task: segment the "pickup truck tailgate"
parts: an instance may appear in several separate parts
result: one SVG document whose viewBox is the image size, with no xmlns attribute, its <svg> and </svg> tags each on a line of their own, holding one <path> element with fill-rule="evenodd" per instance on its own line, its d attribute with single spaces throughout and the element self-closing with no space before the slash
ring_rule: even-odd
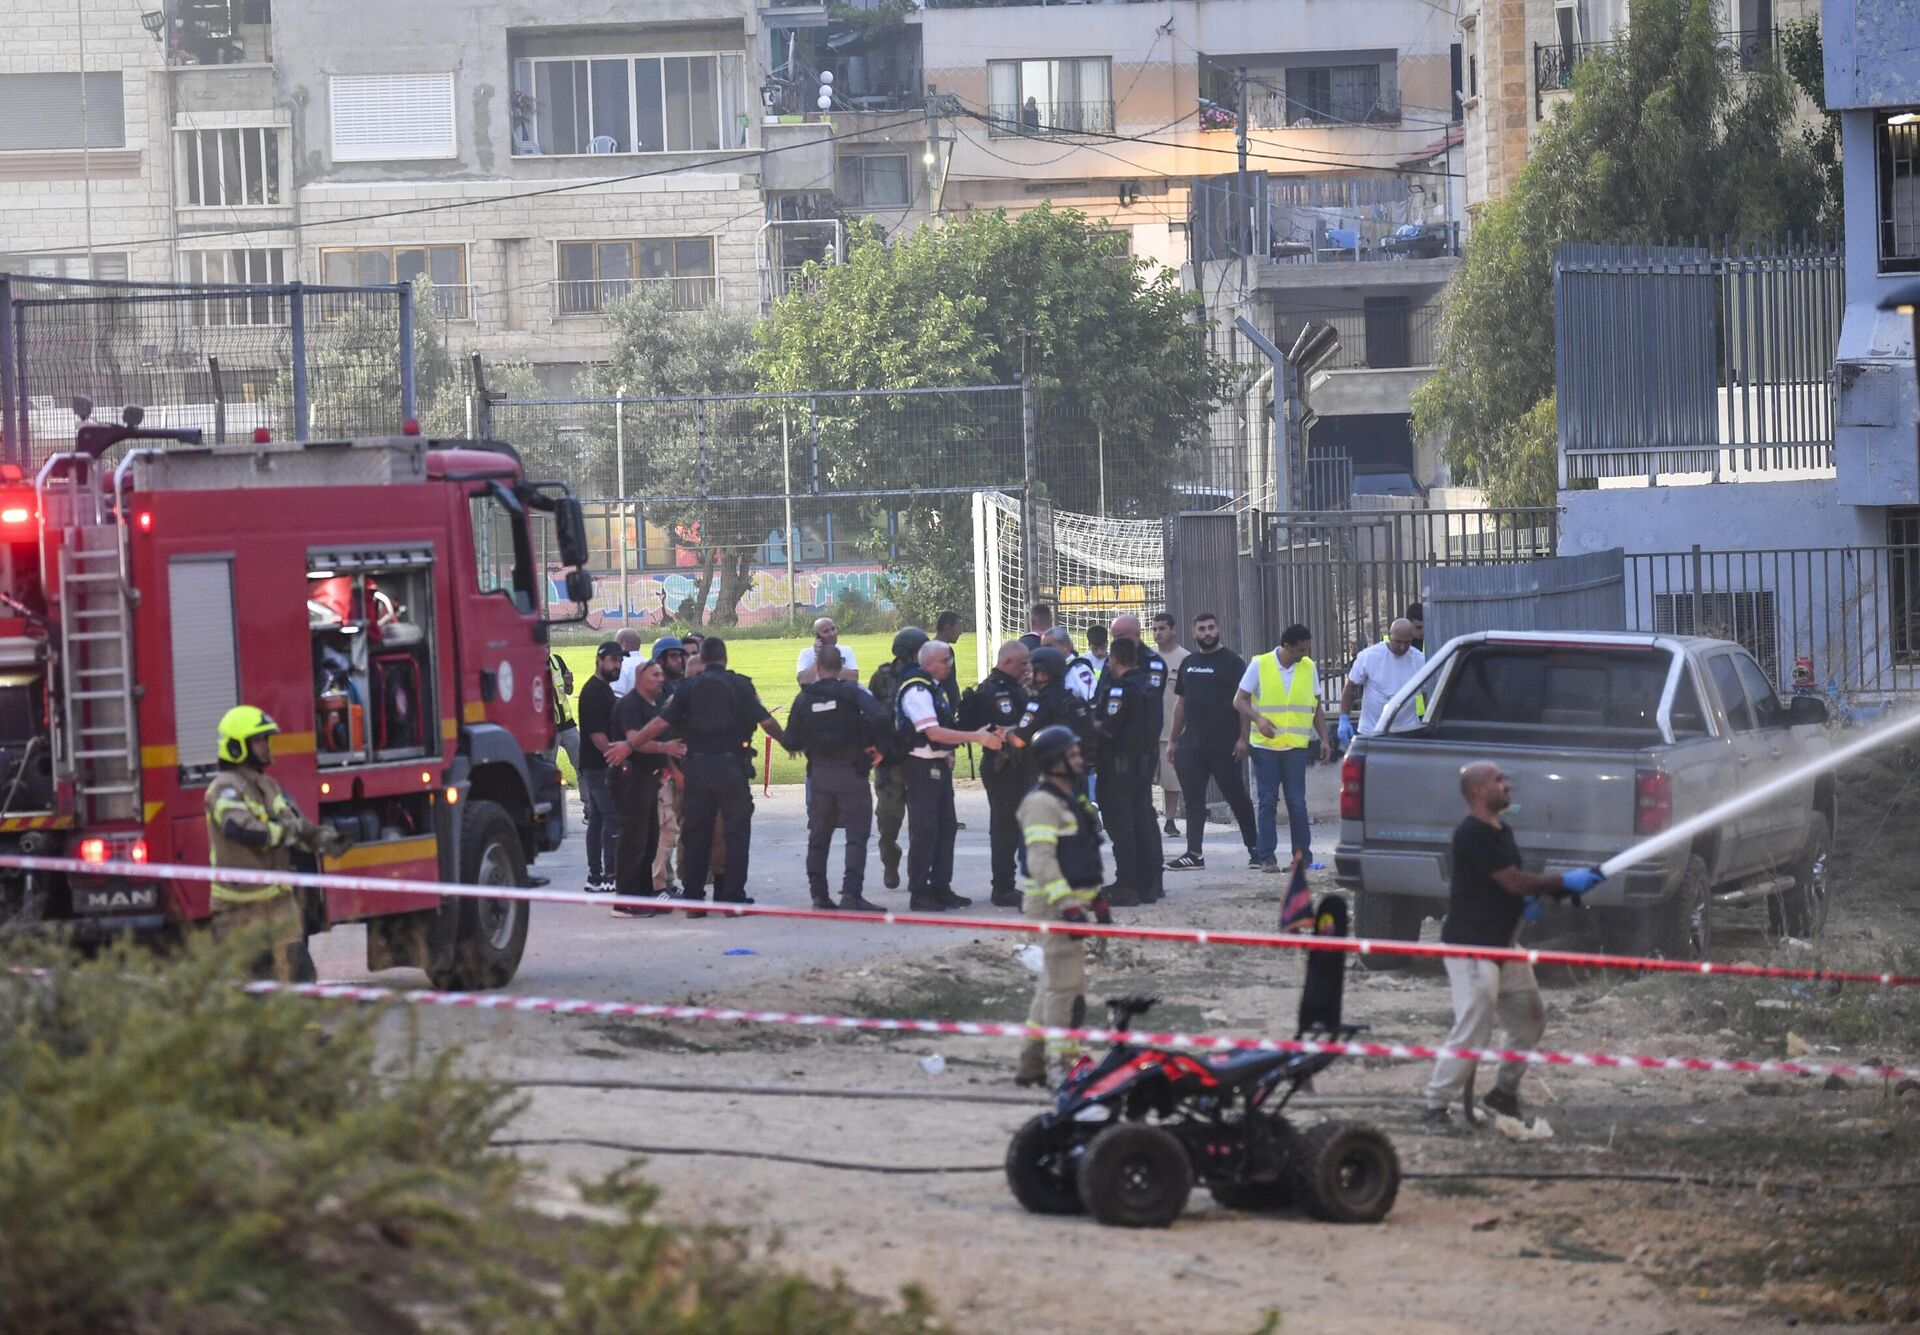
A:
<svg viewBox="0 0 1920 1335">
<path fill-rule="evenodd" d="M 1651 758 L 1612 750 L 1507 748 L 1494 744 L 1457 745 L 1441 742 L 1377 736 L 1366 739 L 1362 821 L 1344 823 L 1342 845 L 1364 843 L 1369 849 L 1432 849 L 1445 858 L 1453 830 L 1466 813 L 1459 789 L 1460 768 L 1476 759 L 1498 763 L 1512 783 L 1514 807 L 1507 816 L 1527 861 L 1581 864 L 1618 851 L 1622 835 L 1635 829 L 1635 772 Z M 1400 887 L 1375 884 L 1369 875 L 1368 887 L 1393 892 Z"/>
</svg>

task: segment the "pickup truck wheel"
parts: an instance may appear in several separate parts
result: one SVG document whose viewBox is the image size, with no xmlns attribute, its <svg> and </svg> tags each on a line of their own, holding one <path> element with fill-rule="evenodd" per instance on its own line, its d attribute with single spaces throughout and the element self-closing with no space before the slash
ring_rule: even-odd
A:
<svg viewBox="0 0 1920 1335">
<path fill-rule="evenodd" d="M 1814 813 L 1809 819 L 1806 842 L 1796 863 L 1794 885 L 1768 901 L 1769 925 L 1775 933 L 1810 941 L 1818 938 L 1823 931 L 1829 904 L 1828 864 L 1831 846 L 1831 830 L 1825 813 Z"/>
<path fill-rule="evenodd" d="M 452 965 L 449 969 L 430 972 L 430 980 L 438 990 L 477 991 L 503 987 L 512 980 L 525 949 L 529 923 L 529 905 L 524 901 L 497 899 L 461 898 Z M 468 803 L 460 822 L 459 881 L 465 885 L 515 887 L 526 883 L 525 861 L 518 833 L 505 808 L 484 799 Z"/>
<path fill-rule="evenodd" d="M 1360 889 L 1355 893 L 1354 922 L 1355 935 L 1364 939 L 1417 941 L 1425 915 L 1425 905 L 1419 898 Z M 1406 961 L 1396 956 L 1369 957 L 1369 966 L 1376 969 L 1404 967 Z"/>
<path fill-rule="evenodd" d="M 1638 957 L 1660 956 L 1671 959 L 1704 959 L 1711 942 L 1711 874 L 1704 860 L 1697 855 L 1690 857 L 1679 888 L 1670 900 L 1643 908 L 1619 908 L 1608 910 L 1601 921 L 1604 942 L 1609 953 Z"/>
</svg>

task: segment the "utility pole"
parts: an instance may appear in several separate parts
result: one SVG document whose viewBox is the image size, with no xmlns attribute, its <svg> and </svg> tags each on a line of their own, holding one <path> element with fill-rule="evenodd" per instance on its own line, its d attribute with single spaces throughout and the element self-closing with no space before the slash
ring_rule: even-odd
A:
<svg viewBox="0 0 1920 1335">
<path fill-rule="evenodd" d="M 1236 138 L 1238 161 L 1236 194 L 1242 229 L 1240 252 L 1240 301 L 1245 302 L 1249 286 L 1248 255 L 1252 243 L 1253 223 L 1248 185 L 1248 120 L 1247 91 L 1249 80 L 1245 66 L 1236 69 Z"/>
<path fill-rule="evenodd" d="M 94 254 L 90 144 L 90 112 L 87 86 L 86 27 L 84 0 L 75 0 L 76 46 L 79 66 L 81 151 L 83 170 L 83 205 L 86 278 L 91 279 L 96 276 L 93 269 Z"/>
</svg>

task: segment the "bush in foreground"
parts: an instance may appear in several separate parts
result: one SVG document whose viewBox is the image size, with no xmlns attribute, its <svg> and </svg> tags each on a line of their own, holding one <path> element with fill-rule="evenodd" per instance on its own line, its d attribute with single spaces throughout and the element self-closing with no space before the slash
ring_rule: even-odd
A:
<svg viewBox="0 0 1920 1335">
<path fill-rule="evenodd" d="M 672 1228 L 649 1219 L 654 1192 L 624 1172 L 583 1190 L 592 1217 L 542 1218 L 523 1205 L 524 1167 L 488 1144 L 518 1109 L 506 1089 L 457 1074 L 453 1052 L 426 1053 L 410 1029 L 403 1044 L 376 1041 L 380 1015 L 291 997 L 252 998 L 231 984 L 253 944 L 197 941 L 167 962 L 134 950 L 83 963 L 40 957 L 43 973 L 0 976 L 0 1330 L 15 1332 L 461 1331 L 900 1332 L 934 1328 L 917 1294 L 898 1311 L 758 1267 L 737 1232 Z"/>
</svg>

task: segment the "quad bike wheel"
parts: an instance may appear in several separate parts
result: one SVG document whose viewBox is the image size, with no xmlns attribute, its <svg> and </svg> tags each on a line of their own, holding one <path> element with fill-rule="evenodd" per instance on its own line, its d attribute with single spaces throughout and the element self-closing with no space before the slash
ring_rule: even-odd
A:
<svg viewBox="0 0 1920 1335">
<path fill-rule="evenodd" d="M 1029 1212 L 1046 1215 L 1080 1214 L 1085 1210 L 1073 1171 L 1065 1162 L 1064 1156 L 1069 1144 L 1069 1137 L 1056 1128 L 1048 1127 L 1043 1116 L 1034 1116 L 1016 1132 L 1009 1145 L 1005 1165 L 1009 1185 L 1017 1201 Z"/>
<path fill-rule="evenodd" d="M 1167 1130 L 1139 1123 L 1119 1123 L 1100 1132 L 1092 1140 L 1079 1166 L 1077 1180 L 1080 1197 L 1097 1220 L 1111 1226 L 1135 1228 L 1165 1228 L 1183 1212 L 1192 1188 L 1192 1169 L 1184 1146 Z"/>
<path fill-rule="evenodd" d="M 1330 1122 L 1314 1126 L 1305 1133 L 1302 1153 L 1296 1160 L 1293 1177 L 1296 1196 L 1313 1217 L 1331 1223 L 1373 1223 L 1385 1218 L 1396 1200 L 1401 1176 L 1397 1156 L 1388 1138 L 1375 1128 L 1358 1123 Z"/>
</svg>

